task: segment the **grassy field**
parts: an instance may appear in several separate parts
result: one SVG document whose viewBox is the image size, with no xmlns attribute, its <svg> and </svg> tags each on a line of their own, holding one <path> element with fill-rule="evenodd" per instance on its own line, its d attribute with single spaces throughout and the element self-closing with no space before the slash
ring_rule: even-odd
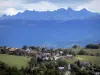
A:
<svg viewBox="0 0 100 75">
<path fill-rule="evenodd" d="M 93 56 L 81 55 L 77 55 L 75 58 L 71 59 L 67 59 L 68 62 L 71 63 L 75 62 L 77 60 L 83 61 L 92 62 L 93 64 L 97 64 L 100 65 L 100 57 Z M 76 48 L 72 48 L 72 49 L 76 54 L 81 50 L 83 50 L 89 53 L 89 54 L 93 54 L 100 53 L 100 49 L 87 49 L 80 47 Z"/>
<path fill-rule="evenodd" d="M 76 48 L 73 48 L 71 49 L 77 53 L 81 50 L 83 50 L 89 53 L 89 54 L 93 54 L 100 53 L 100 49 L 90 49 L 78 48 L 74 49 Z"/>
<path fill-rule="evenodd" d="M 100 53 L 100 49 L 82 49 L 84 50 L 90 54 L 93 54 Z"/>
<path fill-rule="evenodd" d="M 26 67 L 28 63 L 28 62 L 30 59 L 30 58 L 22 56 L 16 56 L 12 55 L 0 54 L 0 61 L 1 61 L 9 65 L 10 66 L 15 66 L 19 68 L 24 67 Z"/>
<path fill-rule="evenodd" d="M 97 64 L 100 65 L 100 57 L 92 56 L 80 55 L 79 55 L 75 57 L 77 58 L 75 59 L 80 59 L 78 60 L 83 61 L 92 62 L 93 64 Z"/>
<path fill-rule="evenodd" d="M 89 62 L 93 62 L 91 63 L 100 65 L 100 57 L 92 56 L 80 55 L 78 55 L 72 59 L 68 59 L 66 60 L 70 63 L 73 63 L 77 60 Z"/>
</svg>

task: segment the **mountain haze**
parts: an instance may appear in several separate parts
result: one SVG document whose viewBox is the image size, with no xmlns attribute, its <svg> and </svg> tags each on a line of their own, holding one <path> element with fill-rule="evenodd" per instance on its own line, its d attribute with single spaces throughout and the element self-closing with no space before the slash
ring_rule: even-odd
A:
<svg viewBox="0 0 100 75">
<path fill-rule="evenodd" d="M 100 43 L 100 33 L 99 35 L 100 29 L 100 17 L 97 13 L 93 13 L 85 9 L 83 9 L 79 11 L 75 11 L 70 8 L 66 9 L 60 8 L 62 9 L 60 9 L 53 11 L 45 11 L 41 12 L 35 11 L 30 11 L 26 10 L 26 11 L 22 13 L 18 13 L 17 15 L 11 16 L 3 15 L 0 19 L 0 45 L 5 45 L 13 47 L 20 47 L 24 45 L 35 45 L 53 47 L 70 47 L 74 44 L 79 44 L 77 45 L 85 46 L 86 44 L 93 43 Z"/>
</svg>

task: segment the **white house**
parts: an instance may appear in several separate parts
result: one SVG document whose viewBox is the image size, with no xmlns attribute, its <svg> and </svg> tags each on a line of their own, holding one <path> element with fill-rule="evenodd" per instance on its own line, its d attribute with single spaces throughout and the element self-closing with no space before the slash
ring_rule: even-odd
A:
<svg viewBox="0 0 100 75">
<path fill-rule="evenodd" d="M 64 67 L 58 67 L 59 70 L 64 70 Z"/>
<path fill-rule="evenodd" d="M 67 54 L 66 57 L 69 58 L 73 58 L 73 55 L 69 54 Z"/>
<path fill-rule="evenodd" d="M 54 60 L 57 60 L 61 58 L 62 57 L 56 56 L 54 56 Z"/>
<path fill-rule="evenodd" d="M 28 47 L 25 51 L 29 53 L 31 52 L 31 51 Z"/>
</svg>

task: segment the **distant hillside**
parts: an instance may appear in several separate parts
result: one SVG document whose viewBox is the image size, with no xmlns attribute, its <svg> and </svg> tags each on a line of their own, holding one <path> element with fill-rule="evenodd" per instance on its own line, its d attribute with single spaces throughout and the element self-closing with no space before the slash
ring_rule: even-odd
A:
<svg viewBox="0 0 100 75">
<path fill-rule="evenodd" d="M 84 46 L 85 45 L 89 43 L 100 43 L 100 19 L 93 19 L 77 20 L 64 21 L 56 20 L 43 20 L 39 21 L 31 20 L 26 20 L 14 19 L 15 20 L 10 19 L 6 20 L 8 19 L 4 20 L 0 20 L 0 45 L 4 45 L 16 47 L 20 47 L 24 45 L 37 45 L 41 46 L 58 47 L 70 47 L 73 45 L 71 44 L 76 44 Z"/>
<path fill-rule="evenodd" d="M 96 16 L 99 15 L 97 13 L 93 13 L 85 9 L 79 10 L 81 11 L 76 11 L 70 8 L 67 9 L 67 10 L 63 8 L 53 11 L 41 11 L 43 12 L 35 11 L 29 11 L 27 10 L 22 13 L 18 13 L 17 15 L 12 16 L 8 16 L 4 14 L 0 19 L 17 19 L 32 20 L 65 20 L 63 21 L 67 20 L 80 19 L 84 19 Z"/>
</svg>

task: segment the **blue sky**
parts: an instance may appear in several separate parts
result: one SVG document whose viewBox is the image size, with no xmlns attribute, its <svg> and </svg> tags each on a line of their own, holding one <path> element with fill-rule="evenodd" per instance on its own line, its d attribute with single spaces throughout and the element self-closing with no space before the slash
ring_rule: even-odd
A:
<svg viewBox="0 0 100 75">
<path fill-rule="evenodd" d="M 0 15 L 5 14 L 10 15 L 14 15 L 18 13 L 19 12 L 24 12 L 26 10 L 30 10 L 43 11 L 47 11 L 47 10 L 51 11 L 56 10 L 60 8 L 64 8 L 67 9 L 69 7 L 73 8 L 75 10 L 80 10 L 84 8 L 85 8 L 90 11 L 95 12 L 96 12 L 100 13 L 100 0 L 0 0 Z"/>
</svg>

